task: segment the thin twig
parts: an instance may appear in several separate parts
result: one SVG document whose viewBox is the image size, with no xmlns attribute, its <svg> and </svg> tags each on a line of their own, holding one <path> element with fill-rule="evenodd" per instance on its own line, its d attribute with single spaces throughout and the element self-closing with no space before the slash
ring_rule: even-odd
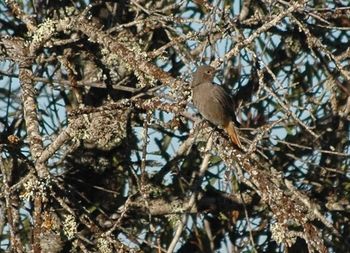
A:
<svg viewBox="0 0 350 253">
<path fill-rule="evenodd" d="M 206 170 L 207 170 L 209 163 L 209 162 L 211 155 L 210 151 L 212 147 L 213 142 L 213 138 L 214 137 L 210 136 L 206 145 L 205 151 L 206 153 L 201 164 L 201 166 L 196 179 L 193 183 L 195 188 L 194 187 L 194 191 L 192 194 L 188 203 L 185 208 L 187 209 L 185 210 L 191 210 L 194 205 L 197 198 L 197 194 L 198 188 L 199 188 Z M 187 219 L 188 215 L 184 214 L 186 215 L 183 215 L 181 221 L 180 220 L 174 236 L 167 250 L 167 253 L 171 253 L 173 252 L 178 241 L 179 240 L 185 225 L 187 223 Z"/>
</svg>

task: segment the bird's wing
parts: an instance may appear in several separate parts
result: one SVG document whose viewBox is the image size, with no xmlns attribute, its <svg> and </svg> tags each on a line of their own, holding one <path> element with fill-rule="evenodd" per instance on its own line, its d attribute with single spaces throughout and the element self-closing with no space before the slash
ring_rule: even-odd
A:
<svg viewBox="0 0 350 253">
<path fill-rule="evenodd" d="M 231 98 L 225 91 L 222 87 L 215 85 L 214 84 L 214 88 L 212 90 L 212 97 L 220 104 L 221 104 L 224 109 L 230 112 L 233 112 L 233 102 Z"/>
</svg>

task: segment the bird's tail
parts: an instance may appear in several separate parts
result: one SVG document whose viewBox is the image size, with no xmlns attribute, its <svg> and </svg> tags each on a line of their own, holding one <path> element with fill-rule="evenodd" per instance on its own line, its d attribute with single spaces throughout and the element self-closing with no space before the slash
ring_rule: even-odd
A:
<svg viewBox="0 0 350 253">
<path fill-rule="evenodd" d="M 242 145 L 240 141 L 239 136 L 237 133 L 236 127 L 235 126 L 233 122 L 231 121 L 225 126 L 224 127 L 225 131 L 227 132 L 231 139 L 233 143 L 239 147 L 240 148 L 242 148 Z"/>
</svg>

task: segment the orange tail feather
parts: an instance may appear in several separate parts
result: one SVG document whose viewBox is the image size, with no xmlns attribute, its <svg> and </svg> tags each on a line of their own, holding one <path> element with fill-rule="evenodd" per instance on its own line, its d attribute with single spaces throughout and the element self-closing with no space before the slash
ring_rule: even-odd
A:
<svg viewBox="0 0 350 253">
<path fill-rule="evenodd" d="M 233 143 L 239 147 L 240 148 L 242 148 L 242 144 L 241 143 L 234 124 L 231 120 L 226 126 L 224 126 L 225 131 L 227 132 L 231 139 Z"/>
</svg>

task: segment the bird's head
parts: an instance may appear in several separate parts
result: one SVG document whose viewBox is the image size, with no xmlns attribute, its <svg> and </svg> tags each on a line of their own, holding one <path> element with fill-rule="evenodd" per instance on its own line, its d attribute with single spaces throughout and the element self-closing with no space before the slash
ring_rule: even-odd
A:
<svg viewBox="0 0 350 253">
<path fill-rule="evenodd" d="M 198 67 L 198 69 L 194 72 L 191 86 L 194 87 L 202 83 L 208 82 L 212 82 L 216 71 L 213 67 L 205 65 L 201 65 L 203 66 Z"/>
</svg>

